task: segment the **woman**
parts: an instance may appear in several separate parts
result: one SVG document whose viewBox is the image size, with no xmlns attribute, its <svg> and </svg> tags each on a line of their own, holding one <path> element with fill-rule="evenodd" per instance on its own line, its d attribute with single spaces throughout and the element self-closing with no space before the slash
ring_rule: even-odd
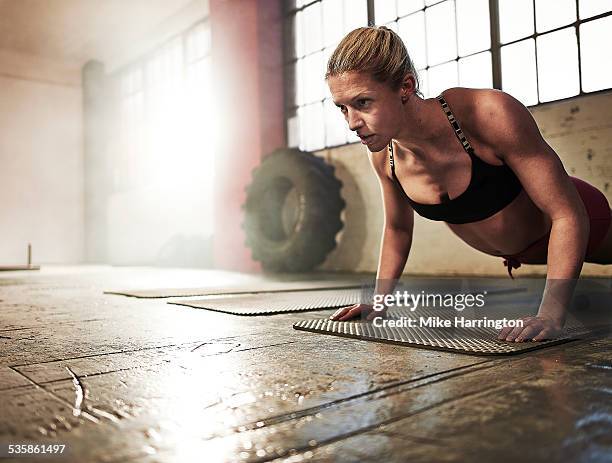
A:
<svg viewBox="0 0 612 463">
<path fill-rule="evenodd" d="M 335 103 L 340 109 L 350 127 L 368 148 L 370 161 L 379 179 L 383 198 L 385 223 L 377 275 L 377 294 L 389 294 L 403 270 L 411 247 L 414 211 L 425 217 L 445 222 L 456 235 L 472 247 L 490 255 L 503 257 L 509 273 L 522 264 L 548 264 L 547 283 L 537 317 L 523 317 L 524 327 L 501 330 L 499 338 L 510 341 L 541 340 L 555 337 L 561 332 L 575 283 L 584 262 L 607 264 L 612 262 L 611 210 L 605 196 L 591 185 L 567 175 L 557 155 L 543 139 L 529 111 L 518 101 L 502 91 L 487 89 L 450 88 L 436 98 L 422 99 L 417 74 L 401 38 L 385 26 L 354 29 L 342 40 L 328 61 L 326 79 Z M 366 315 L 370 319 L 380 314 L 365 303 L 338 309 L 331 319 L 343 320 Z"/>
</svg>

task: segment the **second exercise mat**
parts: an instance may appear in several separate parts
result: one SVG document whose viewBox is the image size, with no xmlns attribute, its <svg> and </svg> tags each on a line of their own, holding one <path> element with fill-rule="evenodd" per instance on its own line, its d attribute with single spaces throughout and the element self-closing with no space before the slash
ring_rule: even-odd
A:
<svg viewBox="0 0 612 463">
<path fill-rule="evenodd" d="M 281 313 L 330 309 L 358 303 L 362 297 L 362 290 L 358 289 L 320 290 L 284 292 L 237 295 L 228 295 L 220 297 L 209 297 L 205 299 L 189 300 L 179 300 L 168 303 L 238 315 L 269 315 Z"/>
<path fill-rule="evenodd" d="M 170 288 L 148 289 L 116 290 L 103 292 L 107 294 L 120 295 L 138 298 L 158 298 L 189 297 L 238 294 L 244 294 L 278 292 L 307 291 L 312 291 L 328 289 L 341 289 L 358 288 L 363 285 L 358 281 L 340 280 L 331 280 L 329 281 L 264 281 L 239 285 L 216 286 L 196 288 Z"/>
<path fill-rule="evenodd" d="M 283 313 L 332 309 L 362 302 L 370 301 L 372 288 L 364 286 L 359 288 L 274 292 L 212 296 L 200 299 L 177 300 L 168 303 L 171 304 L 215 311 L 237 315 L 269 315 Z M 502 289 L 492 289 L 487 290 L 491 296 L 507 295 L 524 291 L 524 288 Z M 455 294 L 451 292 L 447 294 Z"/>
</svg>

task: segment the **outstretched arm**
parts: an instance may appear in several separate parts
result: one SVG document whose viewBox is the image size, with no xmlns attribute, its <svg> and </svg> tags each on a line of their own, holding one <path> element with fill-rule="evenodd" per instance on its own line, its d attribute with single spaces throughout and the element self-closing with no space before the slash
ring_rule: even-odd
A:
<svg viewBox="0 0 612 463">
<path fill-rule="evenodd" d="M 497 148 L 499 158 L 514 171 L 532 201 L 552 222 L 548 248 L 546 285 L 537 317 L 526 317 L 525 327 L 501 331 L 505 339 L 520 341 L 531 339 L 540 340 L 553 337 L 559 334 L 565 321 L 566 310 L 571 300 L 576 281 L 580 274 L 585 257 L 589 234 L 589 218 L 582 201 L 556 153 L 544 140 L 531 114 L 525 106 L 511 96 L 500 91 L 489 91 L 483 97 L 477 109 L 479 125 L 488 143 Z"/>
<path fill-rule="evenodd" d="M 375 294 L 390 294 L 393 290 L 404 269 L 412 244 L 414 221 L 414 212 L 400 188 L 390 176 L 386 152 L 371 154 L 371 161 L 379 180 L 384 211 L 384 223 L 377 275 Z M 376 155 L 382 156 L 376 160 L 372 157 Z"/>
<path fill-rule="evenodd" d="M 411 207 L 387 171 L 388 165 L 385 161 L 386 152 L 370 153 L 370 160 L 379 180 L 384 211 L 384 222 L 374 294 L 383 295 L 392 293 L 403 271 L 411 248 L 413 232 L 414 213 Z M 334 320 L 345 321 L 360 315 L 367 311 L 369 320 L 380 314 L 372 311 L 372 306 L 365 304 L 355 304 L 355 305 L 339 309 L 330 318 Z"/>
</svg>

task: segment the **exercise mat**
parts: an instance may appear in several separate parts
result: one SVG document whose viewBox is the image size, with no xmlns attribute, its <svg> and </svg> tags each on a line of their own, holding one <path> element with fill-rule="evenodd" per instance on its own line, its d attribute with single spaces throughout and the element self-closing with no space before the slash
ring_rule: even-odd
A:
<svg viewBox="0 0 612 463">
<path fill-rule="evenodd" d="M 238 285 L 233 285 L 195 288 L 178 288 L 144 289 L 106 291 L 103 293 L 140 298 L 156 298 L 189 297 L 234 294 L 244 294 L 299 291 L 311 291 L 323 289 L 339 289 L 360 288 L 363 283 L 359 281 L 341 280 L 327 280 L 323 281 L 267 281 Z"/>
<path fill-rule="evenodd" d="M 106 291 L 103 293 L 139 298 L 158 298 L 191 297 L 223 295 L 303 291 L 311 291 L 329 289 L 354 289 L 373 285 L 373 279 L 356 275 L 355 278 L 331 279 L 322 279 L 316 280 L 308 279 L 293 281 L 266 280 L 237 284 L 182 288 L 163 288 L 131 289 Z M 432 278 L 412 277 L 407 280 L 399 282 L 397 288 L 413 290 L 437 290 L 452 291 L 485 289 L 491 294 L 508 294 L 526 291 L 529 284 L 523 281 L 519 284 L 512 280 L 477 278 Z"/>
<path fill-rule="evenodd" d="M 318 310 L 341 307 L 358 303 L 362 298 L 362 292 L 360 288 L 354 289 L 337 289 L 267 293 L 240 295 L 228 295 L 220 297 L 210 297 L 205 299 L 191 300 L 183 300 L 168 302 L 172 304 L 238 315 L 269 315 L 282 313 Z"/>
<path fill-rule="evenodd" d="M 538 342 L 526 342 L 518 343 L 497 340 L 499 330 L 494 327 L 469 327 L 470 322 L 492 320 L 482 316 L 464 316 L 459 311 L 425 308 L 418 308 L 413 312 L 406 308 L 394 307 L 389 310 L 386 317 L 375 323 L 371 321 L 333 321 L 327 318 L 304 320 L 297 322 L 293 325 L 294 329 L 318 333 L 400 345 L 405 346 L 462 353 L 476 355 L 507 355 L 516 354 L 566 342 L 596 333 L 609 332 L 611 325 L 586 327 L 580 324 L 568 324 L 561 336 L 555 339 Z M 462 323 L 457 321 L 455 317 L 466 320 Z M 388 321 L 397 322 L 395 327 Z M 404 326 L 396 326 L 399 322 Z"/>
<path fill-rule="evenodd" d="M 265 292 L 254 294 L 244 294 L 226 295 L 218 297 L 208 297 L 201 299 L 179 300 L 168 303 L 172 304 L 239 315 L 269 315 L 290 312 L 313 311 L 337 308 L 371 300 L 372 287 L 361 286 L 357 288 L 299 291 Z M 510 294 L 523 291 L 525 288 L 508 289 L 503 288 L 498 290 L 492 289 L 487 290 L 490 296 Z M 454 291 L 447 294 L 455 294 Z"/>
</svg>

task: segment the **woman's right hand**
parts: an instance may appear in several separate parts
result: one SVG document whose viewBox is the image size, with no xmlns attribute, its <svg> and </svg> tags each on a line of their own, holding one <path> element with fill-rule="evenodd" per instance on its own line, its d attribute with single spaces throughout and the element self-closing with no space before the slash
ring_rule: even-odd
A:
<svg viewBox="0 0 612 463">
<path fill-rule="evenodd" d="M 330 319 L 336 321 L 346 321 L 357 317 L 364 318 L 371 320 L 378 316 L 382 316 L 386 310 L 386 308 L 379 311 L 375 311 L 372 304 L 366 304 L 358 303 L 350 306 L 344 307 L 337 310 L 334 314 L 330 316 Z"/>
</svg>

